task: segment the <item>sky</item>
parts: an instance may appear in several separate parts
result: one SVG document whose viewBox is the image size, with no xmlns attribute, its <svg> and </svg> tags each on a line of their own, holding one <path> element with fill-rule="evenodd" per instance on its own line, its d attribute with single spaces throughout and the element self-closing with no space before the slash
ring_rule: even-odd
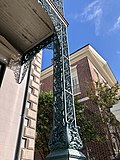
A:
<svg viewBox="0 0 120 160">
<path fill-rule="evenodd" d="M 69 24 L 67 31 L 68 31 L 68 35 L 69 51 L 70 54 L 74 52 L 87 44 L 88 44 L 92 45 L 101 56 L 106 60 L 112 71 L 119 83 L 120 83 L 120 30 L 120 0 L 64 0 L 64 11 L 65 17 Z M 43 57 L 42 70 L 50 65 L 51 65 L 51 59 L 53 55 L 52 51 L 44 50 L 43 53 Z"/>
</svg>

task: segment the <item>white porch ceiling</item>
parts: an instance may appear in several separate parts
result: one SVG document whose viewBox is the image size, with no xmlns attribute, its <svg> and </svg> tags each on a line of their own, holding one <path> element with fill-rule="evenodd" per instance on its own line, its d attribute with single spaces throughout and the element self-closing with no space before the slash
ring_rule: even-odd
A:
<svg viewBox="0 0 120 160">
<path fill-rule="evenodd" d="M 13 45 L 13 47 L 17 49 L 18 51 L 22 53 L 30 49 L 48 37 L 53 34 L 54 28 L 52 23 L 48 15 L 37 1 L 38 0 L 0 0 L 0 35 L 1 35 L 6 38 L 7 41 L 9 41 L 9 43 Z"/>
</svg>

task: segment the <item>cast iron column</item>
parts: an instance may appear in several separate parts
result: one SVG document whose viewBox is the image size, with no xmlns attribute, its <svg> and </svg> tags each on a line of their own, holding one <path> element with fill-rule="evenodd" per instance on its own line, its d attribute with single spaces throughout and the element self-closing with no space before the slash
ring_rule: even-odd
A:
<svg viewBox="0 0 120 160">
<path fill-rule="evenodd" d="M 45 0 L 39 0 L 39 1 L 43 6 L 48 13 L 53 23 L 55 28 L 54 37 L 54 67 L 53 98 L 54 107 L 53 110 L 53 127 L 49 144 L 50 153 L 47 157 L 47 160 L 81 160 L 85 159 L 85 157 L 81 152 L 82 147 L 83 147 L 81 139 L 79 135 L 78 130 L 76 123 L 75 111 L 74 104 L 74 97 L 72 89 L 71 78 L 69 59 L 68 52 L 68 48 L 67 35 L 66 28 L 65 24 L 61 21 L 55 12 L 50 7 Z M 62 0 L 51 0 L 55 5 L 58 10 L 59 10 L 62 15 L 63 13 L 63 7 Z"/>
<path fill-rule="evenodd" d="M 69 62 L 68 51 L 67 38 L 66 29 L 64 25 L 61 25 L 61 28 L 59 33 L 58 40 L 54 42 L 54 80 L 53 87 L 54 85 L 53 91 L 53 95 L 54 95 L 53 99 L 54 103 L 53 120 L 53 127 L 50 141 L 49 146 L 51 152 L 50 153 L 47 157 L 48 160 L 68 160 L 77 159 L 81 160 L 86 158 L 85 157 L 81 152 L 82 146 L 82 142 L 78 132 L 78 127 L 77 129 L 76 121 L 74 103 L 74 98 L 71 85 L 71 78 Z"/>
</svg>

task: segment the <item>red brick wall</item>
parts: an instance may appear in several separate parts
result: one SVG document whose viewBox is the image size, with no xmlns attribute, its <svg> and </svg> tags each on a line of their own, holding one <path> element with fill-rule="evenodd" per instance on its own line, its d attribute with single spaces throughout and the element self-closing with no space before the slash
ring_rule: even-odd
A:
<svg viewBox="0 0 120 160">
<path fill-rule="evenodd" d="M 99 142 L 91 141 L 85 145 L 86 150 L 89 150 L 89 157 L 91 158 L 95 158 L 95 160 L 110 160 L 110 156 L 112 155 L 112 150 L 110 145 L 110 141 L 109 139 L 107 140 L 106 138 L 107 128 L 106 124 L 103 123 L 102 120 L 100 113 L 100 111 L 97 105 L 90 100 L 88 100 L 84 102 L 87 106 L 87 108 L 85 108 L 85 113 L 88 118 L 89 116 L 89 119 L 94 125 L 97 131 L 101 136 L 105 138 L 103 142 L 103 140 Z M 98 119 L 99 117 L 99 121 Z"/>
<path fill-rule="evenodd" d="M 41 81 L 41 85 L 40 89 L 41 93 L 43 90 L 43 92 L 50 91 L 53 89 L 53 76 L 52 75 L 48 77 Z"/>
</svg>

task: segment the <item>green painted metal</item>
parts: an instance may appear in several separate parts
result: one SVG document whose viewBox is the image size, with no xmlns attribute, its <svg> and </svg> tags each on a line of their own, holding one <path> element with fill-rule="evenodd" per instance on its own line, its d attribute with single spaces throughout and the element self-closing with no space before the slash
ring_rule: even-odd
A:
<svg viewBox="0 0 120 160">
<path fill-rule="evenodd" d="M 59 11 L 63 16 L 63 1 L 61 0 L 51 0 Z"/>
<path fill-rule="evenodd" d="M 40 43 L 35 46 L 31 49 L 27 51 L 27 52 L 23 54 L 21 62 L 22 65 L 34 58 L 35 55 L 42 49 L 46 47 L 48 46 L 46 45 L 48 45 L 54 41 L 54 35 L 51 35 L 51 36 L 44 40 Z"/>
<path fill-rule="evenodd" d="M 48 160 L 52 159 L 56 160 L 63 160 L 61 159 L 72 160 L 78 159 L 82 160 L 86 158 L 85 157 L 81 152 L 83 146 L 82 143 L 81 139 L 78 132 L 78 128 L 76 124 L 75 110 L 74 103 L 74 97 L 72 87 L 69 58 L 68 54 L 68 50 L 67 33 L 65 24 L 61 21 L 55 12 L 51 8 L 47 2 L 46 0 L 39 0 L 39 2 L 48 14 L 50 17 L 53 23 L 55 28 L 54 35 L 54 66 L 54 72 L 53 93 L 54 96 L 53 101 L 54 105 L 53 114 L 53 127 L 49 144 L 50 153 L 47 157 Z M 58 9 L 63 15 L 63 5 L 62 0 L 52 0 L 52 1 Z"/>
</svg>

